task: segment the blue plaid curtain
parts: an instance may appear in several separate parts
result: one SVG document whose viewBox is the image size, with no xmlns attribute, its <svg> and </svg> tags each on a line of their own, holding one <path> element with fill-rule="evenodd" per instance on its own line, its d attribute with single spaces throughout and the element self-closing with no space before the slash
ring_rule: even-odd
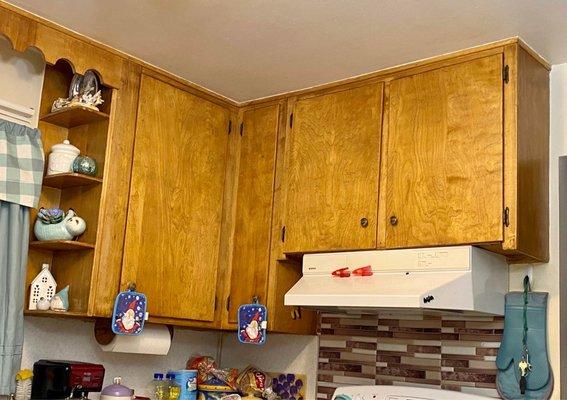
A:
<svg viewBox="0 0 567 400">
<path fill-rule="evenodd" d="M 40 131 L 2 120 L 0 120 L 0 396 L 12 393 L 15 386 L 15 373 L 20 369 L 23 341 L 23 312 L 25 292 L 25 283 L 29 238 L 29 207 L 37 206 L 41 189 L 44 161 Z"/>
<path fill-rule="evenodd" d="M 26 269 L 29 237 L 29 208 L 13 203 L 5 202 L 0 200 L 0 395 L 7 395 L 14 390 L 15 380 L 15 373 L 19 370 L 22 356 L 23 334 L 23 311 L 25 292 Z"/>
</svg>

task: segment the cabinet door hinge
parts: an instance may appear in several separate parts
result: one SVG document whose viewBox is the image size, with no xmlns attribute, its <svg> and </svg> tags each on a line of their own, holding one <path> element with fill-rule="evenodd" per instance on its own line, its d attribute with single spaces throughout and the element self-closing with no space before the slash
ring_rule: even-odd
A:
<svg viewBox="0 0 567 400">
<path fill-rule="evenodd" d="M 293 121 L 294 115 L 292 112 L 290 115 L 290 118 L 289 125 L 291 129 L 293 126 Z"/>
<path fill-rule="evenodd" d="M 505 227 L 509 227 L 510 223 L 509 208 L 507 207 L 505 207 L 503 211 L 503 223 Z"/>
<path fill-rule="evenodd" d="M 284 242 L 285 242 L 286 227 L 284 225 L 281 230 L 281 241 Z"/>
<path fill-rule="evenodd" d="M 215 296 L 214 305 L 214 309 L 216 312 L 218 305 L 218 300 L 217 296 Z"/>
<path fill-rule="evenodd" d="M 242 122 L 240 125 L 240 136 L 244 135 L 243 134 L 244 125 Z"/>
<path fill-rule="evenodd" d="M 230 311 L 230 305 L 231 299 L 230 294 L 227 298 L 226 303 L 226 310 L 229 311 Z"/>
<path fill-rule="evenodd" d="M 509 65 L 505 65 L 503 69 L 503 80 L 505 84 L 509 83 Z"/>
<path fill-rule="evenodd" d="M 228 127 L 228 133 L 230 136 L 230 134 L 232 130 L 232 120 L 229 120 Z"/>
</svg>

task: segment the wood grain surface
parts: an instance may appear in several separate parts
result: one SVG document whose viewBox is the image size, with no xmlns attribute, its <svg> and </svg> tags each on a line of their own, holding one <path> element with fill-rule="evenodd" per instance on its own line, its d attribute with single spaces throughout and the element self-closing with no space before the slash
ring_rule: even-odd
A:
<svg viewBox="0 0 567 400">
<path fill-rule="evenodd" d="M 377 207 L 378 197 L 378 174 L 380 159 L 383 83 L 376 83 L 343 91 L 299 99 L 294 105 L 293 118 L 289 148 L 288 180 L 285 225 L 286 229 L 284 251 L 288 253 L 372 248 L 376 246 Z M 367 228 L 360 225 L 363 218 L 368 220 Z"/>
<path fill-rule="evenodd" d="M 210 321 L 214 318 L 220 232 L 227 147 L 227 128 L 230 114 L 229 110 L 150 77 L 142 76 L 136 134 L 122 276 L 122 282 L 133 281 L 148 297 L 149 312 L 155 316 Z"/>
<path fill-rule="evenodd" d="M 64 59 L 69 61 L 73 67 L 74 72 L 82 74 L 89 69 L 95 69 L 98 73 L 103 83 L 114 88 L 119 88 L 121 82 L 122 62 L 122 58 L 100 47 L 76 38 L 62 32 L 54 28 L 41 24 L 37 24 L 35 41 L 34 45 L 43 53 L 47 63 L 54 64 L 60 59 Z"/>
<path fill-rule="evenodd" d="M 37 23 L 26 17 L 15 13 L 9 10 L 2 8 L 0 3 L 0 34 L 6 37 L 11 43 L 13 48 L 17 51 L 22 52 L 26 51 L 28 47 L 33 45 L 35 39 Z"/>
<path fill-rule="evenodd" d="M 112 100 L 106 147 L 104 170 L 99 172 L 99 176 L 104 172 L 104 180 L 102 184 L 101 205 L 97 235 L 97 249 L 95 253 L 89 305 L 89 314 L 97 316 L 106 317 L 110 316 L 113 308 L 115 297 L 119 290 L 122 265 L 122 261 L 131 171 L 134 143 L 134 139 L 140 80 L 140 66 L 125 60 L 122 67 L 122 84 L 120 89 L 115 91 Z"/>
<path fill-rule="evenodd" d="M 522 47 L 511 45 L 505 48 L 505 58 L 510 70 L 510 81 L 505 87 L 505 142 L 504 151 L 505 155 L 504 168 L 505 183 L 504 204 L 510 211 L 510 222 L 504 231 L 504 240 L 501 247 L 508 256 L 509 261 L 516 263 L 534 262 L 547 262 L 549 258 L 549 105 L 549 71 L 535 58 L 533 54 Z"/>
<path fill-rule="evenodd" d="M 245 111 L 242 118 L 243 128 L 241 143 L 236 204 L 236 215 L 232 261 L 230 289 L 230 303 L 228 320 L 232 323 L 237 321 L 237 310 L 240 305 L 250 303 L 255 295 L 264 305 L 266 301 L 270 247 L 270 234 L 272 211 L 273 190 L 275 169 L 279 106 L 275 105 Z"/>
<path fill-rule="evenodd" d="M 404 247 L 502 241 L 503 182 L 502 77 L 502 55 L 495 55 L 392 81 L 389 90 L 389 131 L 385 158 L 386 222 L 386 247 Z M 397 218 L 397 225 L 391 224 L 391 218 Z"/>
</svg>

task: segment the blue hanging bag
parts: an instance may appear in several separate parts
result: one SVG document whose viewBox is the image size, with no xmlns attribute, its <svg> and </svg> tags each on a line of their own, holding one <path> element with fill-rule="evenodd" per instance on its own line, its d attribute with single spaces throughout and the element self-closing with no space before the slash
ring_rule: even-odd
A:
<svg viewBox="0 0 567 400">
<path fill-rule="evenodd" d="M 114 333 L 120 335 L 139 335 L 143 330 L 145 321 L 148 319 L 147 306 L 147 300 L 144 294 L 136 291 L 135 284 L 130 284 L 128 290 L 119 293 L 116 298 L 112 318 L 112 322 L 111 326 Z"/>
<path fill-rule="evenodd" d="M 524 292 L 509 292 L 505 298 L 505 314 L 504 333 L 496 361 L 497 369 L 497 389 L 501 397 L 506 400 L 542 400 L 549 399 L 553 390 L 553 377 L 548 358 L 547 345 L 547 307 L 548 293 L 530 291 L 529 277 L 525 277 L 524 282 Z"/>
<path fill-rule="evenodd" d="M 251 304 L 241 305 L 238 310 L 238 327 L 237 336 L 240 343 L 249 344 L 262 345 L 266 342 L 267 328 L 267 310 L 266 306 L 259 304 L 258 298 L 255 295 Z"/>
</svg>

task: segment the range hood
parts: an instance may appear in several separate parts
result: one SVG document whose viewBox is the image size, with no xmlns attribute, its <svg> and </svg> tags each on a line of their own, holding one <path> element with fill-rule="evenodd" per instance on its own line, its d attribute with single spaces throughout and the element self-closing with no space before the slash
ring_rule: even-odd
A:
<svg viewBox="0 0 567 400">
<path fill-rule="evenodd" d="M 508 266 L 503 256 L 472 246 L 364 251 L 335 253 L 306 254 L 303 258 L 303 276 L 285 295 L 284 304 L 290 306 L 299 306 L 318 309 L 416 309 L 478 314 L 504 315 L 504 296 L 508 290 Z M 349 268 L 342 272 L 332 273 L 343 268 Z M 350 276 L 339 277 L 334 275 L 347 275 L 350 271 Z M 356 269 L 359 275 L 352 274 Z M 360 276 L 364 271 L 366 276 Z"/>
</svg>

